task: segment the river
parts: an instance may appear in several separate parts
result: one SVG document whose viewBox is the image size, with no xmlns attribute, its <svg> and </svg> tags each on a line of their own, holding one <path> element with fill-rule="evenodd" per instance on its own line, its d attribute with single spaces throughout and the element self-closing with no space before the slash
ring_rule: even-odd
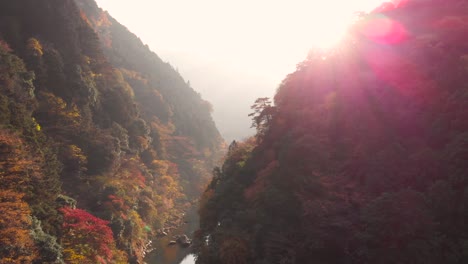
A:
<svg viewBox="0 0 468 264">
<path fill-rule="evenodd" d="M 197 213 L 195 208 L 191 208 L 187 213 L 184 219 L 188 222 L 173 231 L 168 235 L 169 236 L 156 238 L 153 243 L 154 250 L 147 254 L 144 261 L 148 264 L 195 264 L 195 257 L 191 251 L 191 247 L 184 248 L 178 245 L 168 245 L 170 240 L 175 240 L 173 236 L 185 234 L 189 237 L 193 239 L 193 234 L 199 227 L 199 217 Z"/>
<path fill-rule="evenodd" d="M 182 261 L 182 262 L 179 263 L 181 264 L 195 264 L 195 256 L 194 254 L 190 254 L 186 256 Z"/>
</svg>

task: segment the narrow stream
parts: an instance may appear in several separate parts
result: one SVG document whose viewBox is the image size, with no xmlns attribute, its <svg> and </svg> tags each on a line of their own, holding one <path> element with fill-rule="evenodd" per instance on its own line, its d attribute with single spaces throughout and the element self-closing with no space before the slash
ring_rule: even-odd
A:
<svg viewBox="0 0 468 264">
<path fill-rule="evenodd" d="M 187 213 L 184 219 L 188 221 L 178 228 L 172 231 L 168 236 L 164 237 L 154 238 L 153 244 L 154 250 L 147 254 L 144 261 L 148 264 L 195 264 L 195 256 L 191 252 L 191 247 L 184 248 L 177 244 L 173 245 L 168 245 L 171 240 L 175 240 L 173 236 L 186 234 L 189 238 L 193 239 L 193 234 L 199 227 L 199 218 L 195 208 L 191 208 Z"/>
</svg>

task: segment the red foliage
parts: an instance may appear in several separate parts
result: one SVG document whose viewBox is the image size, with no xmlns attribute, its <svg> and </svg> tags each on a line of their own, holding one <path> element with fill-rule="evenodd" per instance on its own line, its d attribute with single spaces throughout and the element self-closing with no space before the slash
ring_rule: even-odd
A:
<svg viewBox="0 0 468 264">
<path fill-rule="evenodd" d="M 113 212 L 124 212 L 128 211 L 131 208 L 124 202 L 126 201 L 122 198 L 114 195 L 109 195 L 108 197 L 109 201 L 106 201 L 105 204 L 108 209 Z M 121 216 L 123 216 L 124 219 L 126 219 L 126 216 L 122 213 Z"/>
<path fill-rule="evenodd" d="M 111 248 L 115 246 L 115 244 L 112 231 L 108 225 L 109 222 L 96 217 L 85 211 L 80 209 L 74 209 L 67 207 L 65 207 L 60 209 L 64 217 L 63 226 L 65 239 L 67 239 L 73 244 L 89 244 L 94 251 L 92 257 L 96 258 L 99 256 L 104 257 L 111 262 L 112 259 L 112 252 Z"/>
<path fill-rule="evenodd" d="M 125 178 L 128 180 L 131 185 L 137 185 L 142 188 L 144 188 L 145 187 L 146 179 L 142 173 L 141 169 L 139 168 L 140 164 L 132 161 L 125 163 L 127 167 L 128 173 Z"/>
</svg>

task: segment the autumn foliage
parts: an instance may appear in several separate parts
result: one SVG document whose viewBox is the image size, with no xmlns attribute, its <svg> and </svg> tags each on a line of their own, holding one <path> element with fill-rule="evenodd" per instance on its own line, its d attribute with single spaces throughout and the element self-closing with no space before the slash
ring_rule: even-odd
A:
<svg viewBox="0 0 468 264">
<path fill-rule="evenodd" d="M 260 98 L 253 106 L 253 121 L 257 128 L 257 139 L 250 148 L 247 143 L 232 142 L 223 166 L 217 169 L 201 200 L 200 208 L 201 226 L 196 247 L 199 263 L 397 263 L 454 264 L 467 262 L 468 176 L 468 111 L 466 17 L 468 6 L 464 1 L 441 0 L 421 1 L 395 1 L 373 12 L 359 16 L 340 47 L 326 52 L 313 50 L 281 84 L 271 106 L 266 98 Z"/>
<path fill-rule="evenodd" d="M 69 263 L 115 263 L 113 260 L 116 249 L 112 231 L 108 225 L 109 222 L 98 218 L 83 210 L 79 209 L 72 209 L 68 207 L 65 207 L 60 209 L 60 210 L 63 215 L 63 233 L 62 238 L 64 246 L 65 261 Z"/>
<path fill-rule="evenodd" d="M 10 190 L 0 189 L 0 261 L 2 263 L 8 264 L 21 263 L 30 263 L 37 258 L 37 249 L 30 235 L 31 221 L 30 217 L 31 213 L 29 206 L 23 199 L 24 195 Z"/>
<path fill-rule="evenodd" d="M 209 106 L 187 83 L 174 68 L 148 49 L 139 39 L 97 6 L 94 0 L 55 0 L 45 3 L 29 0 L 0 2 L 0 205 L 4 217 L 0 221 L 0 263 L 142 263 L 149 240 L 154 238 L 158 229 L 181 222 L 183 212 L 194 202 L 210 178 L 209 172 L 219 156 L 222 140 L 211 118 Z"/>
</svg>

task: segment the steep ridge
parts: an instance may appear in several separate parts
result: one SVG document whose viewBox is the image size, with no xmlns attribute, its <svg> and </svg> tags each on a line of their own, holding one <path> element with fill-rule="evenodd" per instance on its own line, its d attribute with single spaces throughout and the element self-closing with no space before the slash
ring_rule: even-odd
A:
<svg viewBox="0 0 468 264">
<path fill-rule="evenodd" d="M 402 1 L 398 4 L 386 4 L 372 13 L 361 15 L 341 45 L 329 53 L 311 52 L 308 58 L 297 66 L 297 70 L 286 77 L 277 92 L 273 105 L 264 98 L 256 102 L 253 120 L 258 132 L 256 137 L 245 142 L 231 144 L 226 160 L 203 195 L 200 206 L 201 228 L 197 234 L 198 263 L 467 263 L 468 180 L 468 78 L 468 46 L 465 39 L 468 32 L 468 3 L 464 1 L 416 1 Z"/>
<path fill-rule="evenodd" d="M 202 148 L 211 148 L 218 147 L 220 137 L 210 116 L 211 107 L 209 103 L 202 100 L 199 94 L 195 92 L 173 67 L 163 61 L 145 45 L 141 41 L 137 36 L 130 32 L 107 13 L 98 8 L 94 0 L 75 0 L 86 16 L 88 21 L 96 31 L 101 39 L 102 47 L 110 62 L 116 67 L 123 69 L 126 80 L 135 84 L 136 97 L 142 106 L 146 115 L 160 116 L 163 122 L 171 117 L 176 126 L 176 134 L 198 139 L 196 145 Z M 168 109 L 155 113 L 154 106 L 155 97 L 149 102 L 147 90 L 159 92 L 158 96 L 162 96 Z M 141 76 L 132 76 L 132 73 L 137 73 Z M 141 77 L 148 83 L 142 83 Z"/>
<path fill-rule="evenodd" d="M 0 1 L 0 178 L 0 211 L 4 217 L 0 221 L 0 263 L 141 263 L 146 245 L 160 227 L 177 224 L 184 211 L 199 194 L 211 175 L 211 168 L 216 162 L 222 149 L 222 140 L 210 116 L 209 104 L 200 97 L 169 64 L 163 62 L 122 26 L 108 16 L 106 22 L 112 35 L 112 46 L 101 34 L 97 34 L 97 16 L 104 15 L 93 2 L 66 0 L 35 1 L 31 0 Z"/>
<path fill-rule="evenodd" d="M 128 30 L 106 12 L 99 8 L 94 0 L 75 0 L 81 11 L 82 15 L 98 34 L 102 48 L 106 57 L 114 67 L 119 69 L 125 81 L 129 83 L 133 89 L 136 101 L 140 108 L 145 120 L 154 120 L 159 125 L 165 126 L 171 134 L 170 138 L 166 139 L 173 148 L 184 148 L 187 152 L 192 147 L 203 155 L 206 161 L 211 161 L 208 167 L 213 167 L 215 162 L 220 158 L 220 147 L 224 143 L 210 115 L 211 109 L 211 104 L 201 98 L 169 63 L 164 62 L 153 52 L 135 35 Z M 181 173 L 187 177 L 195 174 L 191 169 L 191 164 L 187 164 Z M 174 159 L 179 158 L 172 148 L 167 154 Z M 194 192 L 194 197 L 199 194 L 200 190 Z M 185 161 L 179 160 L 180 164 Z"/>
</svg>

